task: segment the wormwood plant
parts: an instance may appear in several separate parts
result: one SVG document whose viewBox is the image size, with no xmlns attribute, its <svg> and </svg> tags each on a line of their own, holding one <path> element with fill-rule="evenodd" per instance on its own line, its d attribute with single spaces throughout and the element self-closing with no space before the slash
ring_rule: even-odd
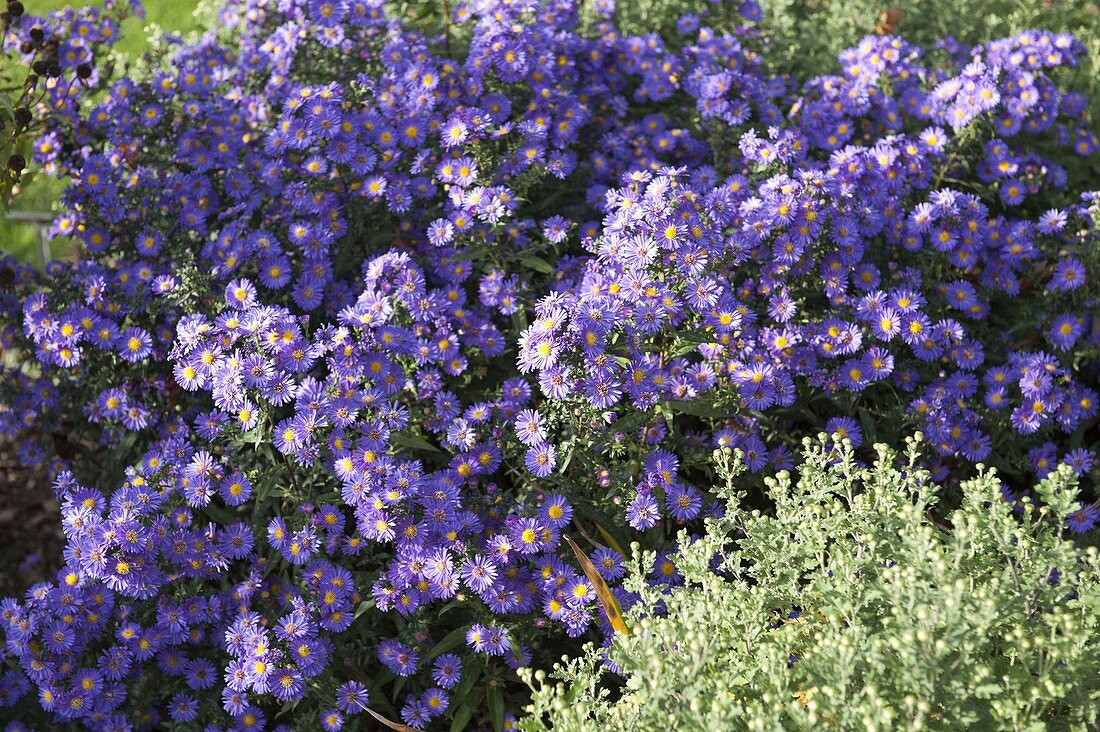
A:
<svg viewBox="0 0 1100 732">
<path fill-rule="evenodd" d="M 796 480 L 785 470 L 767 482 L 775 514 L 740 510 L 729 450 L 715 453 L 727 505 L 724 517 L 708 520 L 703 537 L 681 536 L 680 552 L 669 560 L 684 582 L 675 588 L 651 580 L 655 557 L 637 551 L 626 586 L 642 599 L 627 616 L 634 632 L 616 636 L 609 649 L 589 647 L 587 655 L 558 667 L 554 675 L 568 685 L 549 683 L 543 672 L 525 675 L 535 692 L 523 730 L 659 729 L 702 730 L 805 728 L 868 729 L 1084 729 L 1097 724 L 1100 683 L 1095 670 L 1100 656 L 1100 564 L 1095 546 L 1082 551 L 1062 537 L 1063 517 L 1073 510 L 1077 479 L 1065 467 L 1049 475 L 1034 490 L 1045 505 L 1005 502 L 997 472 L 984 469 L 962 487 L 965 499 L 945 524 L 935 519 L 937 487 L 919 466 L 919 433 L 902 457 L 880 444 L 873 467 L 860 466 L 848 444 L 805 440 L 805 461 Z"/>
</svg>

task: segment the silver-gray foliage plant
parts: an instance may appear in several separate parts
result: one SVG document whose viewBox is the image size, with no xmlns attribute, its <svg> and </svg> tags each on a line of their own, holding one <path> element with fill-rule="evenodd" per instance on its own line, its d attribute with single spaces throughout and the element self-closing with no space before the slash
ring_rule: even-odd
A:
<svg viewBox="0 0 1100 732">
<path fill-rule="evenodd" d="M 1100 564 L 1096 547 L 1079 548 L 1062 536 L 1065 515 L 1075 510 L 1076 481 L 1065 465 L 1035 487 L 1039 502 L 1006 503 L 997 474 L 985 469 L 963 486 L 963 502 L 944 525 L 933 514 L 938 488 L 919 466 L 919 434 L 901 457 L 881 444 L 873 467 L 860 466 L 847 443 L 805 440 L 805 462 L 797 481 L 784 471 L 767 483 L 775 514 L 744 510 L 735 487 L 736 459 L 728 450 L 714 453 L 728 507 L 724 517 L 708 521 L 704 537 L 681 536 L 676 564 L 686 583 L 670 591 L 648 584 L 644 568 L 653 566 L 654 556 L 636 550 L 627 587 L 642 597 L 627 618 L 634 632 L 616 636 L 610 649 L 589 647 L 583 658 L 563 659 L 550 682 L 542 671 L 524 676 L 536 693 L 520 728 L 526 731 L 856 729 L 1097 729 L 1100 704 Z M 621 678 L 606 670 L 605 657 L 621 669 Z"/>
</svg>

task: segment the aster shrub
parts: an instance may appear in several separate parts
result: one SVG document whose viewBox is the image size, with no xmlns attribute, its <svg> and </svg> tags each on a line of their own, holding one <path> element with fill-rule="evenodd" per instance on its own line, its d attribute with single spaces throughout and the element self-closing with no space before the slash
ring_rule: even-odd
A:
<svg viewBox="0 0 1100 732">
<path fill-rule="evenodd" d="M 955 503 L 978 461 L 997 468 L 1007 502 L 1064 462 L 1085 490 L 1064 521 L 1082 535 L 1097 521 L 1094 490 L 1099 196 L 1073 188 L 1069 170 L 1096 150 L 1084 96 L 1059 84 L 1085 51 L 1071 36 L 1033 30 L 949 54 L 929 54 L 896 36 L 871 37 L 841 54 L 835 74 L 799 79 L 770 73 L 754 2 L 648 32 L 621 31 L 612 1 L 520 0 L 391 7 L 375 0 L 226 0 L 207 33 L 187 43 L 167 38 L 129 75 L 110 67 L 119 18 L 142 10 L 135 0 L 18 19 L 4 40 L 13 54 L 38 35 L 59 50 L 37 110 L 45 130 L 35 143 L 35 166 L 70 181 L 52 233 L 81 241 L 80 253 L 38 275 L 7 262 L 1 325 L 6 352 L 0 427 L 27 466 L 53 476 L 67 548 L 55 575 L 0 605 L 5 654 L 0 699 L 18 722 L 109 730 L 204 726 L 209 729 L 372 728 L 374 713 L 415 728 L 510 728 L 528 693 L 514 671 L 613 636 L 602 605 L 639 599 L 622 581 L 630 542 L 656 552 L 653 582 L 675 586 L 676 533 L 721 512 L 711 451 L 731 447 L 745 455 L 745 504 L 769 509 L 764 470 L 793 468 L 798 435 L 827 431 L 870 458 L 862 442 L 897 442 L 917 426 L 930 444 L 922 463 Z M 596 567 L 587 574 L 565 540 L 571 537 Z"/>
<path fill-rule="evenodd" d="M 678 552 L 667 558 L 682 579 L 675 588 L 651 582 L 652 552 L 635 552 L 624 584 L 641 598 L 628 615 L 633 632 L 558 667 L 554 674 L 567 683 L 549 683 L 544 672 L 524 671 L 536 691 L 523 730 L 664 729 L 671 718 L 681 730 L 798 729 L 962 729 L 1091 728 L 1097 724 L 1100 686 L 1094 670 L 1100 657 L 1100 555 L 1094 545 L 1082 550 L 1064 535 L 1065 516 L 1074 509 L 1078 479 L 1065 465 L 1034 486 L 1041 505 L 1027 499 L 1012 505 L 1001 498 L 1001 479 L 991 468 L 962 483 L 963 499 L 944 525 L 933 517 L 941 489 L 919 465 L 919 433 L 901 458 L 881 444 L 870 467 L 855 460 L 850 442 L 808 441 L 796 479 L 784 470 L 766 481 L 775 512 L 746 511 L 729 450 L 716 456 L 726 513 L 707 522 L 702 536 L 681 535 Z M 609 666 L 622 678 L 608 689 Z"/>
</svg>

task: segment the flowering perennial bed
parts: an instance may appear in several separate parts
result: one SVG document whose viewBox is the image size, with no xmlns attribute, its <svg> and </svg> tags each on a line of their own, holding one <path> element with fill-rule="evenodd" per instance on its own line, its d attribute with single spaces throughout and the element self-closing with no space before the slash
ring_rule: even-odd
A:
<svg viewBox="0 0 1100 732">
<path fill-rule="evenodd" d="M 54 473 L 67 547 L 58 575 L 1 604 L 7 669 L 0 691 L 16 725 L 68 725 L 90 729 L 340 727 L 375 724 L 368 710 L 417 728 L 509 727 L 525 701 L 513 669 L 559 658 L 564 639 L 610 639 L 614 631 L 563 536 L 584 542 L 604 580 L 625 607 L 637 598 L 619 586 L 630 541 L 655 550 L 651 582 L 677 586 L 676 533 L 724 510 L 711 491 L 714 448 L 737 448 L 751 474 L 792 467 L 799 436 L 823 430 L 859 446 L 923 431 L 931 477 L 956 486 L 979 462 L 999 468 L 1005 501 L 1066 462 L 1089 488 L 1095 483 L 1099 195 L 1073 189 L 1100 141 L 1085 125 L 1087 99 L 1057 85 L 1059 68 L 1077 65 L 1084 47 L 1072 37 L 1035 31 L 968 49 L 949 44 L 925 51 L 893 36 L 871 37 L 841 55 L 836 73 L 802 81 L 769 72 L 754 2 L 682 19 L 668 37 L 621 35 L 611 2 L 479 0 L 418 18 L 416 7 L 392 15 L 376 0 L 228 0 L 213 32 L 192 43 L 170 42 L 128 78 L 104 63 L 128 3 L 13 20 L 4 44 L 42 66 L 46 133 L 34 144 L 37 165 L 71 179 L 53 234 L 80 239 L 84 255 L 39 275 L 5 261 L 3 345 L 19 358 L 5 366 L 0 429 L 19 444 L 22 462 Z M 1087 532 L 1100 515 L 1092 502 L 1068 513 L 1068 529 Z"/>
</svg>

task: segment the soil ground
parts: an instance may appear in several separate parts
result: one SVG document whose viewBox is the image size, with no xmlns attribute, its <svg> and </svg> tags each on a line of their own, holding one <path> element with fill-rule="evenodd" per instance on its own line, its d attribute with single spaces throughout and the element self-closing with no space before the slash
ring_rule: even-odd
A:
<svg viewBox="0 0 1100 732">
<path fill-rule="evenodd" d="M 60 566 L 63 543 L 59 505 L 46 476 L 32 473 L 18 464 L 14 450 L 8 445 L 0 444 L 0 597 L 20 596 L 36 582 L 51 578 Z"/>
</svg>

